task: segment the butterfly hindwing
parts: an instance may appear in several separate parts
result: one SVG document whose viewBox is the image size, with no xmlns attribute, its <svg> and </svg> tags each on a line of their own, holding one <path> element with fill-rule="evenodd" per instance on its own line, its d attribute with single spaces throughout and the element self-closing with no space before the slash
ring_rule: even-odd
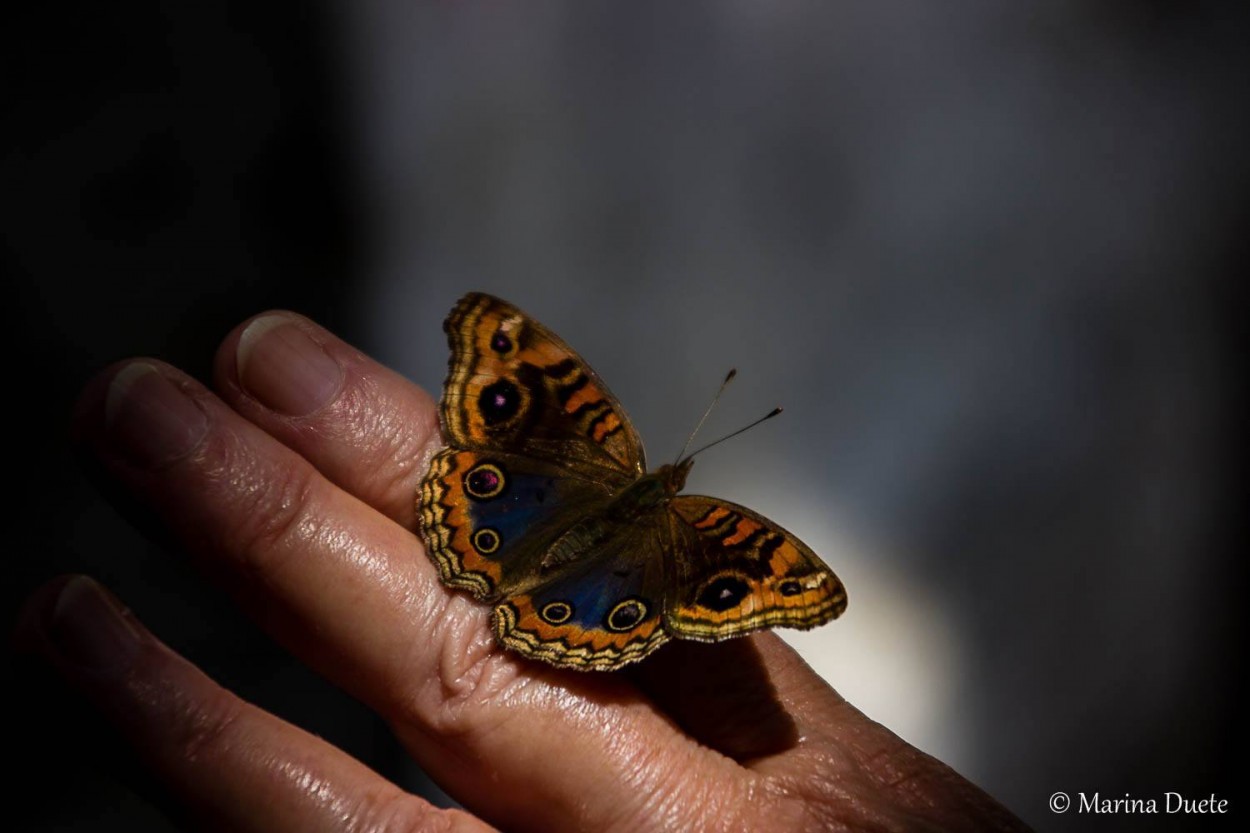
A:
<svg viewBox="0 0 1250 833">
<path fill-rule="evenodd" d="M 506 451 L 555 462 L 595 477 L 624 484 L 646 472 L 642 444 L 622 407 L 595 372 L 562 340 L 512 305 L 487 295 L 475 293 L 463 297 L 445 322 L 452 354 L 441 406 L 442 423 L 452 443 L 463 448 Z"/>
<path fill-rule="evenodd" d="M 775 523 L 743 507 L 712 497 L 678 495 L 668 504 L 676 579 L 669 588 L 665 625 L 678 637 L 706 641 L 717 641 L 772 626 L 810 629 L 839 616 L 846 607 L 847 596 L 841 581 L 806 545 Z"/>
<path fill-rule="evenodd" d="M 663 548 L 666 537 L 661 514 L 627 527 L 619 527 L 593 547 L 593 556 L 561 566 L 548 580 L 502 601 L 493 610 L 492 622 L 498 640 L 507 647 L 557 666 L 582 670 L 612 670 L 645 657 L 669 639 L 662 620 L 666 576 Z"/>
</svg>

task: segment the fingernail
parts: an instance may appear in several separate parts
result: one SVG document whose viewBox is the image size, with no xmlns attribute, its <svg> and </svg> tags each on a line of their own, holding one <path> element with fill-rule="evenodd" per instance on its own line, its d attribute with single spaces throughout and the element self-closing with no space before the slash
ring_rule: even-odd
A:
<svg viewBox="0 0 1250 833">
<path fill-rule="evenodd" d="M 237 364 L 240 383 L 246 391 L 272 410 L 290 416 L 307 416 L 333 400 L 342 385 L 343 371 L 337 362 L 288 317 L 276 314 L 263 316 L 251 322 L 241 335 L 237 350 Z"/>
<path fill-rule="evenodd" d="M 119 603 L 96 582 L 85 576 L 74 576 L 61 590 L 52 608 L 48 632 L 50 640 L 61 658 L 78 667 L 94 671 L 105 671 L 127 666 L 140 647 L 140 635 L 136 627 L 127 620 Z"/>
<path fill-rule="evenodd" d="M 133 362 L 117 373 L 110 384 L 105 401 L 105 426 L 110 439 L 136 464 L 146 467 L 154 467 L 179 459 L 192 451 L 207 432 L 209 421 L 207 415 L 196 403 L 152 365 L 142 362 Z"/>
</svg>

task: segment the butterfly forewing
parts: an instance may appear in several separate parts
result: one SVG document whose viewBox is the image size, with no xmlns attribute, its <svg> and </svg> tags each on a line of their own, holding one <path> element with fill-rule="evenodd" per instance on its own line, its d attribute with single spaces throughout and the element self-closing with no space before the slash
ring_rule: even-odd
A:
<svg viewBox="0 0 1250 833">
<path fill-rule="evenodd" d="M 470 449 L 507 451 L 550 461 L 590 476 L 622 485 L 646 472 L 642 445 L 622 406 L 590 367 L 561 339 L 513 306 L 491 296 L 475 293 L 463 297 L 445 323 L 453 355 L 441 405 L 442 423 L 453 444 Z"/>
</svg>

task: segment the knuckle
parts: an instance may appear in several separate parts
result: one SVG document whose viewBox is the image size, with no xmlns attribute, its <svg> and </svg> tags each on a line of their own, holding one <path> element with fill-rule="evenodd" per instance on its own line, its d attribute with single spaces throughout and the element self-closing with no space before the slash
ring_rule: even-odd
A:
<svg viewBox="0 0 1250 833">
<path fill-rule="evenodd" d="M 373 379 L 367 389 L 359 389 L 344 402 L 345 413 L 339 421 L 353 428 L 352 444 L 361 458 L 376 475 L 362 486 L 373 503 L 386 505 L 396 501 L 411 513 L 412 496 L 429 455 L 424 452 L 438 436 L 438 424 L 435 409 L 400 409 L 399 403 L 391 401 L 377 389 L 381 385 Z"/>
<path fill-rule="evenodd" d="M 414 648 L 415 658 L 407 665 L 424 669 L 425 673 L 405 676 L 416 681 L 412 687 L 397 692 L 396 721 L 397 726 L 418 726 L 423 732 L 442 738 L 458 738 L 490 730 L 513 713 L 507 706 L 529 679 L 520 673 L 517 660 L 499 649 L 485 624 L 484 612 L 474 601 L 456 595 L 447 599 L 441 615 L 432 618 L 431 639 Z"/>
<path fill-rule="evenodd" d="M 182 698 L 169 711 L 166 729 L 175 757 L 188 762 L 199 763 L 210 762 L 219 757 L 233 744 L 243 708 L 242 701 L 223 693 L 222 695 L 193 700 Z"/>
<path fill-rule="evenodd" d="M 233 499 L 229 517 L 233 519 L 233 527 L 228 534 L 228 547 L 246 567 L 261 571 L 272 566 L 275 560 L 295 539 L 307 537 L 315 532 L 315 519 L 308 507 L 313 503 L 316 484 L 310 469 L 297 463 L 263 468 L 253 464 L 236 467 L 231 475 L 230 490 Z"/>
<path fill-rule="evenodd" d="M 698 769 L 698 763 L 693 760 L 673 762 L 673 750 L 639 745 L 627 755 L 628 773 L 626 779 L 634 788 L 631 792 L 639 797 L 640 801 L 619 803 L 615 809 L 615 815 L 608 820 L 612 829 L 642 829 L 659 827 L 684 830 L 749 829 L 738 816 L 739 802 L 725 799 L 727 795 L 733 794 L 733 785 L 720 779 L 690 779 L 689 773 Z M 692 750 L 686 753 L 692 758 L 697 754 Z"/>
<path fill-rule="evenodd" d="M 458 671 L 455 675 L 443 673 L 437 674 L 437 686 L 428 686 L 423 691 L 421 709 L 425 724 L 440 736 L 452 738 L 488 732 L 507 719 L 507 709 L 497 708 L 508 697 L 508 693 L 516 688 L 518 677 L 510 660 L 493 653 L 467 663 L 457 661 Z"/>
<path fill-rule="evenodd" d="M 767 781 L 769 796 L 775 808 L 771 818 L 788 818 L 791 830 L 857 829 L 880 823 L 886 829 L 893 829 L 876 816 L 872 806 L 856 799 L 857 795 L 871 795 L 879 791 L 880 784 L 860 766 L 852 764 L 830 752 L 811 751 L 798 757 L 802 764 L 784 775 L 775 775 Z"/>
</svg>

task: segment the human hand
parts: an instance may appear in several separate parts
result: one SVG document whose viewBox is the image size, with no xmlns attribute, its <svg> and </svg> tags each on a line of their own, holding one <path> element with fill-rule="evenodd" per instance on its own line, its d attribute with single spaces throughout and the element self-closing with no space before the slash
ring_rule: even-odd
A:
<svg viewBox="0 0 1250 833">
<path fill-rule="evenodd" d="M 105 716 L 195 824 L 240 830 L 505 829 L 588 830 L 1025 829 L 1005 809 L 946 766 L 915 749 L 850 706 L 772 633 L 716 644 L 672 643 L 641 664 L 616 674 L 561 671 L 500 650 L 489 633 L 488 607 L 443 587 L 416 534 L 416 487 L 441 439 L 432 397 L 315 325 L 291 313 L 268 313 L 227 336 L 215 357 L 215 394 L 175 368 L 150 359 L 120 363 L 101 374 L 84 391 L 75 418 L 75 439 L 112 490 L 141 506 L 276 639 L 320 673 L 383 715 L 415 760 L 469 811 L 441 810 L 403 791 L 325 742 L 235 697 L 158 641 L 102 587 L 85 577 L 56 579 L 32 596 L 18 630 L 18 644 L 38 655 Z"/>
</svg>

